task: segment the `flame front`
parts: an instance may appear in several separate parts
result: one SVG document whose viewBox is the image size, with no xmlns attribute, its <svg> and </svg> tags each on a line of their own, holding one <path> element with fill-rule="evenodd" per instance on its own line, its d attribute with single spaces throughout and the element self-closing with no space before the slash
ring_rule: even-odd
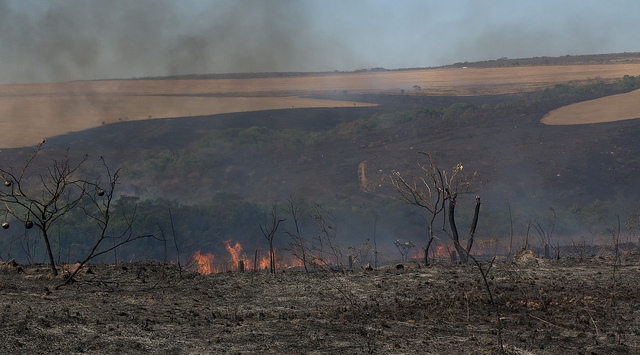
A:
<svg viewBox="0 0 640 355">
<path fill-rule="evenodd" d="M 234 269 L 235 270 L 238 266 L 240 260 L 242 260 L 246 266 L 249 264 L 248 260 L 242 259 L 241 258 L 241 253 L 243 249 L 241 244 L 240 243 L 236 241 L 234 246 L 231 245 L 231 240 L 226 240 L 228 241 L 224 241 L 226 248 L 230 255 L 232 259 L 232 269 Z"/>
<path fill-rule="evenodd" d="M 448 251 L 445 245 L 443 244 L 436 244 L 434 250 L 432 251 L 434 259 L 435 258 L 443 258 L 445 259 L 449 257 L 450 256 Z"/>
<path fill-rule="evenodd" d="M 261 258 L 258 263 L 260 269 L 269 269 L 270 267 L 270 260 L 269 255 L 266 255 Z"/>
<path fill-rule="evenodd" d="M 221 272 L 238 270 L 240 260 L 244 263 L 245 268 L 252 267 L 249 265 L 255 265 L 256 270 L 270 270 L 270 257 L 269 253 L 258 258 L 252 262 L 246 255 L 242 255 L 243 248 L 239 241 L 233 242 L 229 240 L 224 241 L 226 250 L 229 254 L 229 259 L 225 256 L 221 256 L 215 258 L 217 264 L 214 264 L 214 256 L 211 252 L 203 253 L 199 250 L 194 253 L 193 258 L 195 262 L 194 271 L 204 275 Z M 293 257 L 283 258 L 282 254 L 276 254 L 274 249 L 274 258 L 277 269 L 285 268 L 299 267 L 303 266 L 302 261 Z"/>
<path fill-rule="evenodd" d="M 197 264 L 196 272 L 201 274 L 206 275 L 210 274 L 214 272 L 214 265 L 213 267 L 214 255 L 211 253 L 201 254 L 200 251 L 196 251 L 193 257 Z"/>
</svg>

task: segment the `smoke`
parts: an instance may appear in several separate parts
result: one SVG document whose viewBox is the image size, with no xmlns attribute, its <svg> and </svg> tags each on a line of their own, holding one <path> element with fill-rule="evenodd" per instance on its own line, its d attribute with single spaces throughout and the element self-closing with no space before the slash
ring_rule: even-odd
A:
<svg viewBox="0 0 640 355">
<path fill-rule="evenodd" d="M 334 40 L 312 33 L 310 11 L 301 2 L 290 0 L 273 2 L 249 1 L 192 1 L 146 0 L 128 1 L 65 0 L 45 2 L 34 1 L 14 2 L 0 2 L 0 62 L 4 70 L 0 71 L 0 83 L 79 80 L 206 73 L 280 71 L 307 71 L 342 67 L 349 59 L 349 49 Z"/>
<path fill-rule="evenodd" d="M 444 49 L 442 56 L 450 58 L 464 58 L 469 61 L 495 59 L 503 57 L 514 58 L 591 54 L 631 51 L 639 51 L 638 47 L 632 44 L 631 34 L 635 25 L 623 15 L 628 10 L 639 7 L 637 3 L 627 2 L 618 2 L 607 8 L 600 3 L 592 1 L 580 3 L 543 1 L 526 3 L 505 1 L 495 1 L 489 6 L 482 2 L 468 2 L 457 19 L 449 23 L 450 27 L 459 26 L 465 22 L 465 36 L 455 35 L 451 41 L 452 45 Z"/>
<path fill-rule="evenodd" d="M 407 0 L 400 6 L 394 2 L 367 0 L 356 1 L 292 0 L 264 1 L 234 0 L 109 0 L 0 0 L 0 83 L 79 80 L 207 73 L 352 70 L 379 67 L 393 68 L 434 66 L 474 60 L 634 51 L 639 51 L 634 37 L 639 25 L 630 14 L 640 11 L 640 3 L 633 1 L 606 3 L 599 1 L 539 1 L 526 3 L 503 0 L 481 1 L 458 0 L 439 3 Z"/>
</svg>

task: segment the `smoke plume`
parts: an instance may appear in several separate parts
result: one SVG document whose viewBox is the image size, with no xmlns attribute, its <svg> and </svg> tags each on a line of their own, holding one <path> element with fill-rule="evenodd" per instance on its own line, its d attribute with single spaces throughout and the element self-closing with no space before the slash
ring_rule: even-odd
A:
<svg viewBox="0 0 640 355">
<path fill-rule="evenodd" d="M 491 59 L 639 51 L 634 35 L 638 32 L 638 23 L 630 14 L 640 12 L 640 3 L 633 1 L 602 2 L 596 1 L 538 1 L 525 3 L 505 0 L 480 1 L 454 0 L 441 3 L 409 0 L 401 3 L 367 0 L 354 1 L 306 0 L 251 1 L 247 0 L 109 0 L 0 0 L 0 83 L 80 80 L 211 73 L 355 70 L 375 67 L 398 68 L 438 66 L 459 62 Z"/>
</svg>

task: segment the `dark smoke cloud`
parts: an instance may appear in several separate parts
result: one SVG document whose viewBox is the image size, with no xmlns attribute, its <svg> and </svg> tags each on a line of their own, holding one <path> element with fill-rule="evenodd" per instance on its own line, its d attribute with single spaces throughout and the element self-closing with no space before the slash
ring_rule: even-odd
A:
<svg viewBox="0 0 640 355">
<path fill-rule="evenodd" d="M 333 0 L 76 0 L 0 0 L 0 83 L 156 76 L 179 74 L 281 71 L 351 70 L 378 67 L 395 68 L 436 66 L 460 61 L 537 56 L 639 51 L 636 38 L 640 25 L 631 14 L 640 12 L 640 2 L 622 0 L 609 2 L 580 0 L 555 1 L 545 0 L 527 2 L 506 0 L 453 0 L 445 2 L 406 0 L 402 2 L 367 0 L 341 1 Z"/>
<path fill-rule="evenodd" d="M 30 3 L 42 10 L 36 13 L 27 11 L 27 7 L 9 6 L 9 2 L 0 2 L 0 48 L 0 61 L 4 70 L 0 71 L 0 82 L 60 81 L 64 80 L 151 76 L 218 72 L 287 71 L 327 69 L 341 66 L 349 55 L 349 50 L 333 41 L 318 37 L 309 31 L 309 11 L 297 1 L 203 1 L 113 0 L 108 1 L 64 0 Z"/>
</svg>

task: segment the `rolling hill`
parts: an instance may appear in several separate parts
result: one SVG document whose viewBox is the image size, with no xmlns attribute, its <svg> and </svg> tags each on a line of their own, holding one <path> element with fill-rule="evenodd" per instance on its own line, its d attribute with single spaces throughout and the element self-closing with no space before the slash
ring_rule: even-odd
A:
<svg viewBox="0 0 640 355">
<path fill-rule="evenodd" d="M 280 78 L 206 79 L 193 85 L 179 80 L 172 95 L 202 97 L 205 86 L 212 88 L 210 80 L 226 80 L 235 87 L 221 86 L 214 97 L 249 95 L 270 97 L 294 95 L 299 98 L 344 103 L 333 107 L 281 108 L 190 117 L 132 120 L 102 125 L 48 139 L 46 154 L 54 158 L 70 146 L 72 152 L 105 157 L 115 165 L 124 167 L 121 192 L 128 195 L 165 198 L 188 204 L 201 203 L 217 192 L 232 193 L 255 202 L 281 201 L 290 196 L 303 196 L 309 200 L 353 205 L 375 200 L 391 200 L 395 195 L 383 180 L 393 170 L 412 172 L 421 158 L 419 151 L 430 151 L 444 168 L 463 162 L 466 169 L 478 172 L 485 183 L 480 191 L 487 211 L 505 211 L 505 191 L 516 207 L 530 211 L 543 210 L 551 206 L 567 209 L 576 204 L 588 204 L 596 200 L 620 200 L 626 208 L 638 208 L 633 203 L 640 195 L 640 162 L 640 121 L 632 119 L 581 125 L 548 125 L 541 122 L 544 116 L 568 105 L 630 92 L 634 87 L 624 85 L 623 76 L 640 74 L 637 56 L 628 55 L 632 59 L 582 64 L 577 57 L 569 64 L 471 68 L 452 68 L 354 73 L 334 73 Z M 99 95 L 130 92 L 134 103 L 137 96 L 156 97 L 158 88 L 168 88 L 169 79 L 147 79 L 95 84 L 103 90 Z M 0 153 L 3 165 L 19 165 L 30 148 L 4 148 Z M 55 95 L 56 84 L 33 85 L 29 89 L 32 95 Z M 61 91 L 69 93 L 94 83 L 61 83 Z M 257 80 L 244 92 L 237 80 Z M 177 107 L 173 112 L 177 115 L 190 107 Z M 418 82 L 421 88 L 399 88 Z M 5 98 L 12 95 L 3 87 Z"/>
</svg>

